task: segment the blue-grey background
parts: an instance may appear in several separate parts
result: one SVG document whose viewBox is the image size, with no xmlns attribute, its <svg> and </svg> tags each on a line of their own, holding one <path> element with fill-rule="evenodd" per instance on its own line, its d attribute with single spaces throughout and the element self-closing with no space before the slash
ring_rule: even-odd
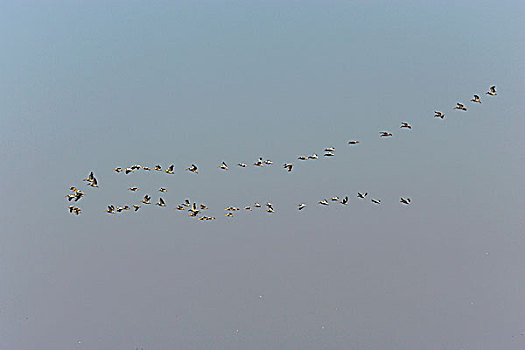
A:
<svg viewBox="0 0 525 350">
<path fill-rule="evenodd" d="M 0 6 L 0 192 L 0 349 L 465 349 L 525 349 L 525 286 L 524 153 L 524 4 L 520 1 L 265 1 L 156 1 L 1 1 Z M 147 192 L 157 201 L 160 186 L 168 187 L 166 209 L 153 206 L 112 216 L 103 213 L 108 204 L 135 204 Z M 217 221 L 200 222 L 172 209 L 186 198 L 206 203 Z M 139 172 L 128 176 L 112 173 L 112 167 L 134 165 L 176 164 L 176 175 Z M 277 213 L 243 212 L 225 219 L 223 207 L 247 205 L 271 200 Z M 75 185 L 87 193 L 77 204 L 85 211 L 79 217 L 67 213 L 66 188 Z M 335 145 L 336 157 L 299 163 L 296 156 L 316 153 Z M 351 195 L 349 207 L 316 205 L 321 198 Z M 260 156 L 275 162 L 271 167 L 239 169 L 236 162 L 252 163 Z M 360 190 L 384 201 L 379 207 L 355 197 Z M 89 188 L 81 180 L 93 169 L 101 188 Z M 466 103 L 467 113 L 451 110 L 457 101 Z M 484 94 L 493 83 L 499 88 L 496 98 Z M 199 166 L 199 175 L 183 171 L 193 162 Z M 473 92 L 482 95 L 482 105 L 470 104 Z M 297 166 L 288 174 L 281 165 L 292 160 Z M 399 204 L 400 195 L 413 199 L 411 207 Z M 393 131 L 391 139 L 379 139 L 378 131 Z M 398 129 L 402 120 L 413 124 L 412 131 Z M 448 115 L 443 121 L 432 116 L 435 109 Z M 231 166 L 227 173 L 216 167 L 224 160 Z M 309 205 L 299 213 L 295 206 L 303 201 Z M 358 146 L 346 145 L 351 138 L 362 141 Z M 141 189 L 137 194 L 125 190 L 132 185 Z"/>
</svg>

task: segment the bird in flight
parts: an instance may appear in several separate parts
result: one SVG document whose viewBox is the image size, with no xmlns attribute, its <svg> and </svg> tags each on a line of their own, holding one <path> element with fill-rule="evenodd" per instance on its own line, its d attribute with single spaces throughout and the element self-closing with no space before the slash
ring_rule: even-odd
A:
<svg viewBox="0 0 525 350">
<path fill-rule="evenodd" d="M 348 200 L 349 200 L 348 196 L 346 196 L 341 200 L 341 204 L 346 205 L 348 204 Z"/>
<path fill-rule="evenodd" d="M 228 168 L 227 164 L 223 161 L 221 165 L 220 164 L 219 168 L 224 170 L 228 170 Z"/>
<path fill-rule="evenodd" d="M 293 165 L 292 163 L 285 163 L 284 162 L 283 167 L 287 169 L 289 173 L 292 169 Z"/>
<path fill-rule="evenodd" d="M 400 201 L 402 204 L 409 205 L 411 201 L 411 199 L 410 198 L 406 198 L 406 199 L 402 197 L 401 197 Z"/>
<path fill-rule="evenodd" d="M 471 102 L 480 103 L 481 105 L 482 101 L 481 101 L 479 96 L 475 94 L 474 96 L 473 94 L 473 99 L 471 99 Z"/>
<path fill-rule="evenodd" d="M 150 196 L 146 194 L 141 202 L 145 204 L 151 204 L 150 199 L 151 201 L 151 197 Z"/>
<path fill-rule="evenodd" d="M 380 204 L 381 202 L 381 200 L 379 199 L 371 199 L 372 202 L 376 204 Z"/>
<path fill-rule="evenodd" d="M 380 137 L 391 137 L 392 135 L 393 134 L 386 131 L 382 131 L 381 133 L 380 131 Z"/>
<path fill-rule="evenodd" d="M 173 164 L 169 166 L 168 169 L 167 169 L 164 171 L 168 174 L 174 174 L 174 166 Z"/>
<path fill-rule="evenodd" d="M 167 206 L 166 205 L 163 199 L 161 198 L 163 197 L 159 197 L 159 202 L 155 204 L 162 207 L 163 207 Z"/>
<path fill-rule="evenodd" d="M 167 193 L 167 189 L 162 187 L 157 191 L 165 193 L 166 191 Z"/>
<path fill-rule="evenodd" d="M 301 210 L 305 208 L 306 206 L 306 204 L 302 203 L 298 205 L 298 210 Z"/>
<path fill-rule="evenodd" d="M 356 140 L 351 140 L 347 142 L 349 143 L 347 144 L 353 145 L 355 145 L 361 142 L 358 141 Z"/>
<path fill-rule="evenodd" d="M 491 86 L 489 91 L 485 93 L 492 96 L 496 96 L 497 94 L 496 90 L 496 86 Z"/>
<path fill-rule="evenodd" d="M 191 167 L 187 168 L 186 169 L 186 170 L 194 173 L 198 173 L 198 169 L 196 165 L 194 164 L 192 164 Z"/>
<path fill-rule="evenodd" d="M 364 199 L 367 195 L 369 193 L 363 193 L 365 194 L 358 192 L 357 197 L 358 195 L 358 198 Z"/>
<path fill-rule="evenodd" d="M 243 163 L 238 163 L 236 164 L 240 167 L 244 167 L 243 168 L 247 167 L 247 164 Z"/>
<path fill-rule="evenodd" d="M 318 203 L 322 205 L 327 206 L 329 205 L 328 201 L 325 199 L 322 200 L 318 202 Z"/>
<path fill-rule="evenodd" d="M 405 122 L 402 122 L 401 126 L 399 127 L 402 128 L 406 128 L 411 129 L 412 127 L 409 123 Z"/>
<path fill-rule="evenodd" d="M 130 191 L 135 192 L 139 190 L 137 187 L 131 187 L 127 189 Z"/>
<path fill-rule="evenodd" d="M 462 104 L 458 102 L 454 108 L 452 109 L 456 110 L 460 110 L 467 111 L 467 108 Z"/>
</svg>

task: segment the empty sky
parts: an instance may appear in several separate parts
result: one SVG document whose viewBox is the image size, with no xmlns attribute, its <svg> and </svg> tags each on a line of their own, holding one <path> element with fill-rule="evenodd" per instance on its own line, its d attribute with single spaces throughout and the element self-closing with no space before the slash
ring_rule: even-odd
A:
<svg viewBox="0 0 525 350">
<path fill-rule="evenodd" d="M 523 109 L 525 37 L 524 6 L 520 1 L 356 1 L 260 1 L 141 2 L 137 1 L 4 1 L 0 3 L 0 107 L 1 192 L 0 229 L 0 349 L 407 349 L 523 349 L 525 345 L 525 234 Z M 156 202 L 160 186 L 167 187 L 166 208 L 151 206 L 134 213 L 104 214 L 107 204 L 135 204 L 148 192 Z M 202 223 L 172 209 L 186 198 L 206 203 L 217 220 Z M 175 164 L 176 174 L 114 174 L 112 167 L 135 165 Z M 271 201 L 277 213 L 243 212 L 230 219 L 224 217 L 224 207 L 249 205 Z M 84 211 L 79 217 L 66 212 L 68 186 L 82 187 L 87 196 L 77 203 Z M 299 163 L 297 156 L 318 153 L 330 145 L 337 149 L 333 158 Z M 350 205 L 318 206 L 316 201 L 336 195 L 350 195 Z M 239 169 L 236 162 L 252 163 L 260 156 L 275 162 L 271 167 Z M 101 188 L 91 190 L 81 180 L 94 170 Z M 380 206 L 355 198 L 358 190 L 384 201 Z M 466 103 L 467 113 L 451 110 L 457 101 Z M 198 176 L 183 170 L 194 162 L 200 167 Z M 493 83 L 498 86 L 498 97 L 484 95 Z M 290 174 L 280 167 L 289 160 L 297 165 Z M 481 94 L 482 105 L 469 103 L 473 93 Z M 400 195 L 413 199 L 411 207 L 399 204 Z M 394 137 L 380 140 L 378 131 L 393 131 Z M 413 130 L 399 130 L 401 121 L 411 122 Z M 432 116 L 435 109 L 448 115 L 443 121 Z M 231 166 L 227 173 L 217 168 L 223 160 Z M 346 145 L 351 138 L 362 141 L 358 146 Z M 299 213 L 296 207 L 301 201 L 309 205 Z M 132 185 L 141 189 L 137 194 L 125 190 Z"/>
</svg>

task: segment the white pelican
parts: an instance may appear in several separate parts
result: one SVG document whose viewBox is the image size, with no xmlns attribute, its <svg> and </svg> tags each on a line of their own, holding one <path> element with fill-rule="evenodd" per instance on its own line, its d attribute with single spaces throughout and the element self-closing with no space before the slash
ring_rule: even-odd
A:
<svg viewBox="0 0 525 350">
<path fill-rule="evenodd" d="M 135 212 L 139 210 L 141 206 L 139 205 L 135 205 L 137 204 L 133 205 L 134 210 Z"/>
<path fill-rule="evenodd" d="M 153 169 L 157 171 L 161 171 L 162 169 L 160 165 L 155 165 Z"/>
<path fill-rule="evenodd" d="M 88 177 L 88 178 L 83 179 L 83 181 L 92 182 L 94 178 L 94 174 L 93 171 L 91 171 Z"/>
<path fill-rule="evenodd" d="M 307 159 L 311 159 L 314 160 L 318 159 L 318 155 L 314 153 L 314 154 L 308 156 Z"/>
<path fill-rule="evenodd" d="M 327 200 L 325 199 L 322 200 L 318 202 L 318 203 L 322 205 L 328 206 L 329 204 Z"/>
<path fill-rule="evenodd" d="M 118 172 L 116 173 L 122 172 L 122 168 L 120 167 L 116 167 L 118 168 L 114 168 L 113 171 Z"/>
<path fill-rule="evenodd" d="M 372 202 L 376 204 L 380 204 L 381 202 L 381 200 L 379 199 L 371 199 Z"/>
<path fill-rule="evenodd" d="M 270 160 L 266 160 L 265 159 L 264 164 L 271 165 L 274 163 Z"/>
<path fill-rule="evenodd" d="M 323 155 L 326 157 L 331 157 L 335 156 L 335 154 L 330 152 L 328 152 Z"/>
<path fill-rule="evenodd" d="M 227 164 L 223 161 L 221 165 L 220 164 L 219 168 L 224 170 L 228 170 L 228 168 Z"/>
<path fill-rule="evenodd" d="M 330 200 L 333 201 L 339 201 L 339 197 L 337 196 L 333 196 L 335 197 L 331 197 Z"/>
<path fill-rule="evenodd" d="M 411 201 L 411 199 L 410 198 L 406 198 L 406 199 L 402 197 L 401 197 L 400 201 L 402 204 L 409 205 Z"/>
<path fill-rule="evenodd" d="M 233 213 L 229 212 L 224 215 L 227 217 L 233 217 L 234 216 Z"/>
<path fill-rule="evenodd" d="M 129 173 L 133 172 L 133 169 L 129 168 L 126 168 L 125 170 L 125 174 L 129 174 Z"/>
<path fill-rule="evenodd" d="M 113 205 L 109 205 L 108 208 L 109 209 L 105 211 L 106 213 L 113 214 L 115 213 L 115 207 Z"/>
<path fill-rule="evenodd" d="M 254 207 L 259 208 L 262 206 L 258 203 L 254 203 Z"/>
<path fill-rule="evenodd" d="M 76 197 L 76 195 L 74 194 L 68 194 L 70 195 L 66 195 L 65 198 L 69 199 L 67 200 L 70 201 Z"/>
<path fill-rule="evenodd" d="M 247 167 L 247 164 L 243 163 L 238 163 L 236 164 L 240 167 L 244 167 L 243 168 Z"/>
<path fill-rule="evenodd" d="M 162 187 L 157 191 L 165 193 L 166 191 L 167 193 L 167 189 Z"/>
<path fill-rule="evenodd" d="M 348 196 L 346 196 L 341 200 L 341 204 L 346 205 L 348 204 L 348 200 L 349 200 Z"/>
<path fill-rule="evenodd" d="M 94 187 L 99 187 L 97 182 L 96 178 L 93 177 L 93 178 L 92 182 L 88 184 L 89 186 Z"/>
<path fill-rule="evenodd" d="M 178 205 L 175 209 L 176 210 L 185 210 L 185 209 L 182 205 Z"/>
<path fill-rule="evenodd" d="M 190 202 L 189 199 L 185 199 L 184 203 L 181 205 L 188 207 L 192 204 Z"/>
<path fill-rule="evenodd" d="M 255 166 L 259 166 L 260 167 L 264 166 L 264 163 L 262 157 L 261 157 L 257 160 L 258 161 L 254 163 Z"/>
<path fill-rule="evenodd" d="M 297 158 L 300 160 L 307 160 L 310 158 L 306 156 L 301 156 Z"/>
<path fill-rule="evenodd" d="M 363 193 L 365 194 L 358 192 L 357 197 L 358 195 L 358 198 L 364 199 L 367 195 L 367 193 Z"/>
<path fill-rule="evenodd" d="M 298 205 L 298 210 L 301 210 L 305 208 L 306 206 L 306 204 L 302 203 Z"/>
<path fill-rule="evenodd" d="M 326 152 L 335 152 L 335 147 L 328 147 L 323 150 Z"/>
</svg>

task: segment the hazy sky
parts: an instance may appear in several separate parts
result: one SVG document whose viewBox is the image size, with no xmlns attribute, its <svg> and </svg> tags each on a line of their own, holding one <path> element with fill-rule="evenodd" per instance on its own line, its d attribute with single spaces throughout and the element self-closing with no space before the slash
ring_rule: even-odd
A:
<svg viewBox="0 0 525 350">
<path fill-rule="evenodd" d="M 524 101 L 525 7 L 521 1 L 177 1 L 1 1 L 0 8 L 0 121 L 1 178 L 0 243 L 0 349 L 9 349 L 360 349 L 525 349 L 525 181 Z M 106 205 L 136 204 L 146 192 L 157 202 L 160 186 L 167 187 L 166 208 L 144 207 L 137 213 L 105 214 Z M 186 198 L 207 204 L 217 221 L 197 221 L 173 209 Z M 115 174 L 113 167 L 135 165 L 175 164 L 176 175 L 157 173 Z M 240 212 L 233 218 L 225 218 L 223 207 L 249 205 L 271 201 L 277 213 Z M 76 204 L 84 210 L 78 217 L 67 213 L 67 187 L 81 187 L 87 195 Z M 319 153 L 328 145 L 337 148 L 333 158 L 299 163 L 297 156 Z M 350 195 L 350 204 L 321 207 L 316 202 L 335 195 Z M 275 162 L 271 167 L 239 169 L 236 162 L 252 163 L 260 156 Z M 101 187 L 94 190 L 81 181 L 93 170 Z M 457 101 L 467 104 L 467 113 L 451 110 Z M 194 162 L 200 167 L 198 176 L 183 170 Z M 492 84 L 498 85 L 498 97 L 484 95 Z M 281 167 L 288 160 L 297 165 L 290 174 Z M 393 131 L 394 137 L 380 140 L 378 131 Z M 410 207 L 399 204 L 400 195 L 412 198 Z M 475 92 L 482 96 L 482 105 L 469 102 Z M 414 125 L 411 131 L 398 128 L 403 120 Z M 436 109 L 448 115 L 443 121 L 432 116 Z M 369 192 L 367 200 L 356 199 L 356 191 Z M 217 168 L 223 160 L 231 166 L 227 173 Z M 369 197 L 382 199 L 380 207 L 369 202 Z M 346 144 L 351 138 L 362 141 L 357 147 Z M 301 201 L 309 205 L 299 213 L 296 208 Z M 135 194 L 126 190 L 131 185 L 142 189 Z"/>
</svg>

